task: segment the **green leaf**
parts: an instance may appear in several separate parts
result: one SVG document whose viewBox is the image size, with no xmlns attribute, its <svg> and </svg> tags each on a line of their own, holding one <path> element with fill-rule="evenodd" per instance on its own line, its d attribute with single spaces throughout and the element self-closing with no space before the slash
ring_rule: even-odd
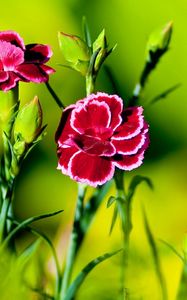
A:
<svg viewBox="0 0 187 300">
<path fill-rule="evenodd" d="M 110 196 L 107 202 L 107 208 L 108 208 L 116 201 L 116 197 L 112 196 Z"/>
<path fill-rule="evenodd" d="M 164 278 L 162 270 L 159 256 L 157 248 L 156 243 L 155 241 L 152 233 L 146 216 L 145 211 L 143 211 L 144 224 L 146 232 L 146 233 L 148 240 L 152 253 L 153 258 L 155 267 L 157 277 L 161 287 L 163 300 L 167 300 L 168 299 L 166 286 L 165 282 L 165 278 Z"/>
<path fill-rule="evenodd" d="M 82 21 L 82 25 L 83 29 L 84 39 L 88 47 L 91 48 L 92 46 L 92 44 L 90 32 L 88 25 L 87 20 L 85 16 L 83 16 Z"/>
<path fill-rule="evenodd" d="M 3 247 L 7 246 L 7 245 L 12 238 L 21 230 L 25 228 L 29 225 L 39 220 L 47 218 L 52 217 L 62 212 L 63 212 L 63 210 L 59 210 L 59 211 L 51 213 L 41 215 L 33 217 L 31 217 L 21 222 L 17 227 L 12 230 L 6 238 L 1 246 Z"/>
<path fill-rule="evenodd" d="M 163 99 L 164 99 L 170 94 L 180 87 L 181 87 L 181 83 L 179 83 L 169 88 L 160 94 L 153 98 L 150 102 L 150 104 L 154 104 Z"/>
<path fill-rule="evenodd" d="M 57 285 L 59 280 L 60 281 L 61 274 L 61 270 L 59 264 L 57 254 L 54 246 L 51 240 L 45 234 L 40 232 L 36 229 L 34 229 L 27 225 L 27 226 L 24 227 L 25 230 L 32 233 L 40 238 L 39 240 L 42 239 L 44 240 L 47 245 L 48 245 L 51 250 L 54 260 L 56 268 L 57 276 L 56 281 L 57 279 Z M 12 217 L 8 216 L 8 219 L 11 220 L 12 223 L 16 225 L 20 225 L 21 223 L 13 219 Z"/>
<path fill-rule="evenodd" d="M 115 255 L 119 253 L 119 252 L 123 250 L 121 249 L 114 252 L 108 253 L 103 254 L 105 255 L 100 256 L 93 260 L 84 267 L 83 269 L 75 279 L 68 289 L 64 300 L 73 300 L 79 288 L 84 281 L 87 276 L 97 265 Z"/>
<path fill-rule="evenodd" d="M 161 239 L 158 240 L 163 243 L 165 245 L 174 253 L 181 259 L 184 264 L 185 261 L 181 254 L 171 245 L 167 242 Z"/>
<path fill-rule="evenodd" d="M 114 227 L 115 226 L 118 214 L 118 209 L 117 205 L 115 205 L 113 213 L 113 215 L 110 228 L 109 235 L 111 235 Z"/>
<path fill-rule="evenodd" d="M 34 255 L 37 251 L 41 243 L 41 239 L 37 239 L 37 240 L 30 244 L 27 248 L 22 251 L 22 252 L 18 257 L 18 261 L 24 268 L 26 265 L 29 261 Z"/>
<path fill-rule="evenodd" d="M 80 37 L 73 35 L 66 34 L 62 32 L 59 32 L 58 36 L 60 47 L 61 50 L 66 60 L 74 64 L 79 60 L 84 61 L 89 61 L 90 57 L 90 52 L 88 47 L 86 44 Z"/>
<path fill-rule="evenodd" d="M 147 177 L 139 175 L 135 175 L 137 176 L 134 176 L 130 184 L 128 189 L 128 193 L 127 195 L 128 201 L 130 201 L 134 195 L 134 194 L 136 190 L 136 189 L 140 183 L 144 182 L 148 183 L 146 184 L 151 188 L 149 189 L 153 189 L 153 184 L 151 180 Z"/>
</svg>

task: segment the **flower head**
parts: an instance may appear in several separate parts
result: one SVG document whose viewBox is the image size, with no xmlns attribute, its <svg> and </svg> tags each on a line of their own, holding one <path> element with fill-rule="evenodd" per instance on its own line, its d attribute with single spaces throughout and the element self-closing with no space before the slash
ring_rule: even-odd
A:
<svg viewBox="0 0 187 300">
<path fill-rule="evenodd" d="M 73 179 L 79 182 L 86 183 L 92 186 L 102 185 L 113 177 L 114 173 L 116 167 L 123 170 L 131 170 L 139 167 L 142 163 L 144 157 L 144 153 L 149 144 L 148 129 L 148 125 L 144 120 L 142 107 L 131 107 L 123 110 L 123 103 L 122 99 L 115 95 L 110 95 L 103 93 L 97 93 L 89 96 L 73 105 L 71 105 L 64 110 L 56 135 L 56 139 L 58 146 L 58 154 L 59 158 L 58 167 L 64 174 L 68 175 Z"/>
<path fill-rule="evenodd" d="M 48 45 L 36 44 L 30 44 L 25 46 L 23 39 L 19 35 L 19 34 L 13 31 L 1 31 L 0 34 L 0 90 L 7 91 L 15 87 L 18 81 L 34 82 L 39 83 L 48 81 L 48 75 L 54 72 L 54 70 L 44 64 L 48 61 L 52 54 L 52 52 Z"/>
</svg>

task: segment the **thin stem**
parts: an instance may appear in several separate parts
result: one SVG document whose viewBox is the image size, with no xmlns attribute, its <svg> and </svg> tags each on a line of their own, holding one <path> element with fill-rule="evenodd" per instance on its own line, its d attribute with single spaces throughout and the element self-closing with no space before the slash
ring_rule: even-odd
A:
<svg viewBox="0 0 187 300">
<path fill-rule="evenodd" d="M 115 181 L 117 192 L 117 198 L 119 199 L 117 203 L 119 212 L 121 217 L 121 223 L 123 234 L 123 248 L 124 250 L 122 254 L 122 258 L 121 265 L 122 263 L 121 276 L 121 277 L 120 299 L 124 299 L 124 294 L 126 300 L 127 295 L 125 290 L 124 285 L 126 274 L 125 272 L 128 265 L 129 253 L 130 234 L 131 232 L 132 227 L 131 218 L 131 211 L 130 202 L 129 202 L 125 192 L 124 181 L 124 173 L 120 170 L 116 172 L 115 177 Z"/>
<path fill-rule="evenodd" d="M 49 92 L 55 101 L 57 105 L 58 105 L 60 109 L 64 109 L 65 107 L 65 106 L 55 92 L 48 82 L 45 83 L 45 84 Z"/>
<path fill-rule="evenodd" d="M 63 278 L 62 282 L 62 286 L 60 294 L 60 300 L 63 300 L 66 294 L 66 292 L 70 282 L 73 269 L 73 266 L 78 245 L 79 245 L 79 236 L 81 220 L 82 215 L 83 211 L 83 203 L 86 190 L 86 185 L 80 184 L 78 186 L 78 191 L 77 204 L 76 208 L 75 213 L 73 228 L 71 235 L 70 242 L 66 264 Z"/>
<path fill-rule="evenodd" d="M 90 74 L 86 76 L 86 94 L 87 96 L 94 92 L 95 87 L 95 83 L 96 77 L 91 75 L 92 74 Z"/>
</svg>

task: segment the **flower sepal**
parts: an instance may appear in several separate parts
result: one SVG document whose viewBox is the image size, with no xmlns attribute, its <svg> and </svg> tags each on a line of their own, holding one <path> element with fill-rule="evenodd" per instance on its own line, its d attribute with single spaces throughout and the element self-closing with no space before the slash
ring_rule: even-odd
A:
<svg viewBox="0 0 187 300">
<path fill-rule="evenodd" d="M 105 60 L 114 49 L 115 49 L 116 45 L 113 48 L 109 49 L 108 46 L 105 30 L 106 29 L 103 29 L 95 41 L 94 40 L 93 47 L 93 53 L 94 53 L 98 52 L 95 60 L 94 67 L 94 71 L 97 73 L 99 70 L 101 66 Z"/>
<path fill-rule="evenodd" d="M 78 36 L 66 34 L 62 32 L 59 32 L 59 36 L 58 34 L 60 48 L 65 59 L 68 63 L 69 67 L 79 72 L 83 75 L 86 75 L 88 68 L 90 57 L 90 50 L 86 43 L 79 37 Z"/>
</svg>

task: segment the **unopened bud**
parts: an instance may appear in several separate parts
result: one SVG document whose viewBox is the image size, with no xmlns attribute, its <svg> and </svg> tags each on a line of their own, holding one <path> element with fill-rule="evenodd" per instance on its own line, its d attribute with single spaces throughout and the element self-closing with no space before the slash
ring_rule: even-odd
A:
<svg viewBox="0 0 187 300">
<path fill-rule="evenodd" d="M 97 38 L 93 44 L 93 52 L 95 52 L 99 50 L 100 49 L 99 53 L 98 54 L 95 62 L 95 66 L 94 67 L 96 72 L 98 71 L 101 65 L 107 56 L 108 52 L 107 40 L 106 39 L 105 30 L 104 28 Z"/>
<path fill-rule="evenodd" d="M 169 45 L 171 38 L 173 26 L 173 22 L 171 20 L 170 22 L 166 24 L 163 28 L 157 30 L 150 35 L 147 45 L 146 52 L 146 60 L 149 61 L 150 61 L 151 57 L 151 54 L 157 53 L 161 55 L 168 50 Z"/>
<path fill-rule="evenodd" d="M 35 141 L 39 135 L 41 131 L 42 127 L 42 110 L 37 95 L 32 101 L 20 109 L 17 115 L 14 126 L 14 137 L 15 143 L 18 141 L 25 142 L 23 143 L 29 144 Z"/>
</svg>

